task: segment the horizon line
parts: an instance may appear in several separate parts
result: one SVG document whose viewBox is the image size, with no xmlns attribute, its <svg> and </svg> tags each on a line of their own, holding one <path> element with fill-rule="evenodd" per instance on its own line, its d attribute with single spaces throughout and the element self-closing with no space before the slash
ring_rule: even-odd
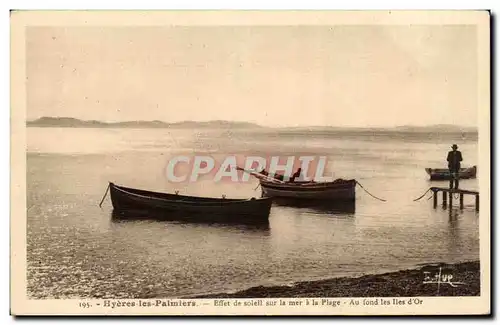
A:
<svg viewBox="0 0 500 325">
<path fill-rule="evenodd" d="M 411 124 L 395 125 L 391 126 L 387 125 L 367 125 L 363 126 L 359 125 L 345 125 L 341 126 L 337 125 L 276 125 L 272 126 L 259 124 L 260 123 L 249 121 L 216 119 L 208 120 L 184 120 L 172 122 L 168 122 L 163 120 L 154 119 L 148 120 L 131 120 L 109 121 L 93 119 L 82 119 L 74 117 L 64 116 L 43 116 L 33 119 L 26 119 L 25 123 L 35 122 L 44 118 L 59 119 L 71 119 L 83 122 L 96 122 L 104 124 L 113 124 L 137 122 L 148 123 L 155 123 L 171 124 L 194 123 L 226 122 L 233 123 L 241 123 L 252 124 L 259 127 L 270 128 L 318 128 L 322 127 L 335 128 L 392 128 L 413 127 L 420 128 L 440 126 L 448 126 L 460 128 L 469 128 L 478 129 L 478 126 L 472 126 L 447 123 L 428 124 L 424 125 L 420 124 Z"/>
</svg>

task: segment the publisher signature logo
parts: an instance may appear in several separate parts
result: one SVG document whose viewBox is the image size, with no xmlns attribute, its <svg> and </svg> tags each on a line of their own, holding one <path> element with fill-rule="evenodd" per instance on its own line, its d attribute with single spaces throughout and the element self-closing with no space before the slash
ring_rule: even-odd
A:
<svg viewBox="0 0 500 325">
<path fill-rule="evenodd" d="M 457 281 L 453 281 L 453 274 L 449 271 L 443 271 L 442 267 L 439 267 L 439 270 L 436 272 L 424 271 L 424 277 L 423 284 L 437 284 L 437 291 L 439 294 L 439 290 L 442 284 L 443 285 L 448 285 L 452 287 L 458 287 L 458 286 L 466 284 L 467 283 Z"/>
</svg>

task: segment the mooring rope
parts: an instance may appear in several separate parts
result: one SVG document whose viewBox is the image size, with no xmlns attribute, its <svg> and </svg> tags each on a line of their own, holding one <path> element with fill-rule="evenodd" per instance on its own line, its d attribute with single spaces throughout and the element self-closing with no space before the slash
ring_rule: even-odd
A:
<svg viewBox="0 0 500 325">
<path fill-rule="evenodd" d="M 413 201 L 417 201 L 423 198 L 431 189 L 430 187 L 429 189 L 428 189 L 419 197 L 413 200 Z"/>
<path fill-rule="evenodd" d="M 110 187 L 110 184 L 108 184 L 108 186 L 104 195 L 99 205 L 100 209 L 102 205 L 102 204 L 104 201 L 107 195 L 108 191 Z"/>
<path fill-rule="evenodd" d="M 368 194 L 374 198 L 381 201 L 386 202 L 387 200 L 377 197 L 376 196 L 372 194 L 367 190 L 357 181 L 355 182 Z"/>
<path fill-rule="evenodd" d="M 261 186 L 260 181 L 258 184 L 254 189 L 254 191 L 257 190 L 258 187 Z"/>
</svg>

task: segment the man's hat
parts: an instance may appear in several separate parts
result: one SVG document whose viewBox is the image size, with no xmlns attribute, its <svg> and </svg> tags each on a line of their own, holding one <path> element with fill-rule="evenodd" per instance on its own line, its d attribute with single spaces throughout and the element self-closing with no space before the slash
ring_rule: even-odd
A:
<svg viewBox="0 0 500 325">
<path fill-rule="evenodd" d="M 458 148 L 459 147 L 455 144 L 453 144 L 452 147 L 452 148 L 456 149 L 454 148 Z"/>
</svg>

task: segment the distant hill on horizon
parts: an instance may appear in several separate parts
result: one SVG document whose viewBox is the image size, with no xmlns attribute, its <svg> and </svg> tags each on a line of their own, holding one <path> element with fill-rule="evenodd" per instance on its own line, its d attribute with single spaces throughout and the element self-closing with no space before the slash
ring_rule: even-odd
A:
<svg viewBox="0 0 500 325">
<path fill-rule="evenodd" d="M 157 120 L 149 121 L 134 121 L 112 122 L 106 122 L 94 120 L 84 120 L 68 117 L 42 117 L 35 120 L 27 121 L 26 124 L 29 127 L 63 127 L 86 128 L 246 128 L 244 129 L 252 128 L 267 129 L 288 132 L 305 132 L 303 131 L 316 132 L 349 131 L 396 132 L 401 132 L 460 133 L 477 133 L 477 127 L 472 127 L 444 124 L 421 126 L 406 125 L 393 127 L 348 127 L 326 126 L 285 127 L 268 127 L 249 122 L 219 120 L 205 121 L 201 122 L 197 121 L 186 121 L 169 123 Z"/>
<path fill-rule="evenodd" d="M 45 127 L 67 127 L 106 128 L 191 128 L 195 127 L 202 128 L 218 128 L 222 127 L 251 128 L 262 128 L 262 126 L 253 123 L 232 121 L 218 120 L 200 122 L 194 121 L 186 121 L 170 123 L 157 120 L 149 121 L 134 121 L 112 122 L 106 122 L 94 120 L 84 120 L 68 117 L 42 117 L 38 119 L 26 122 L 26 126 Z"/>
</svg>

